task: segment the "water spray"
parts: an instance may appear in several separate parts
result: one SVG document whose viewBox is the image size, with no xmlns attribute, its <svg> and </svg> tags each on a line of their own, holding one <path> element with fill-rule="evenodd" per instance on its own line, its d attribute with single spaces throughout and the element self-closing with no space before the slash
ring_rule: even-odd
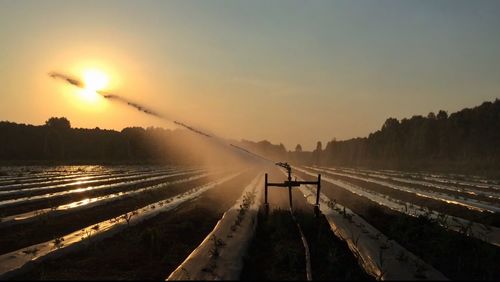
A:
<svg viewBox="0 0 500 282">
<path fill-rule="evenodd" d="M 105 98 L 125 104 L 149 115 L 168 121 L 172 122 L 177 125 L 181 126 L 199 135 L 209 138 L 215 138 L 222 141 L 224 144 L 243 152 L 254 157 L 281 167 L 287 170 L 287 180 L 282 183 L 274 183 L 268 182 L 268 173 L 265 174 L 265 210 L 267 215 L 269 209 L 268 198 L 268 187 L 284 187 L 288 188 L 289 196 L 289 210 L 293 220 L 296 224 L 300 233 L 305 250 L 306 256 L 306 266 L 307 280 L 310 281 L 312 280 L 310 256 L 308 244 L 301 227 L 299 223 L 296 219 L 293 212 L 292 197 L 292 187 L 300 187 L 300 185 L 316 185 L 317 189 L 316 204 L 314 208 L 316 216 L 320 214 L 319 207 L 319 199 L 321 183 L 321 175 L 318 175 L 318 181 L 302 181 L 292 180 L 291 173 L 291 166 L 287 163 L 275 162 L 248 150 L 236 145 L 227 143 L 221 138 L 213 136 L 184 123 L 179 121 L 168 119 L 163 115 L 152 110 L 147 107 L 131 101 L 121 96 L 102 91 L 95 91 L 100 95 Z M 52 72 L 48 75 L 55 79 L 60 79 L 70 84 L 79 88 L 84 88 L 85 86 L 83 82 L 72 77 L 60 73 Z"/>
<path fill-rule="evenodd" d="M 121 96 L 103 91 L 99 90 L 95 92 L 103 97 L 103 98 L 122 103 L 134 108 L 146 114 L 159 118 L 163 120 L 168 121 L 185 128 L 192 132 L 204 137 L 209 138 L 213 138 L 217 139 L 221 141 L 226 145 L 228 145 L 223 139 L 206 133 L 187 124 L 179 121 L 170 119 L 163 115 L 145 106 L 135 102 L 129 100 Z M 86 85 L 80 80 L 70 76 L 56 72 L 50 72 L 49 75 L 52 78 L 61 80 L 76 87 L 84 89 Z M 259 159 L 269 162 L 274 163 L 273 161 L 259 155 L 241 147 L 233 144 L 229 144 L 229 146 L 245 153 Z"/>
</svg>

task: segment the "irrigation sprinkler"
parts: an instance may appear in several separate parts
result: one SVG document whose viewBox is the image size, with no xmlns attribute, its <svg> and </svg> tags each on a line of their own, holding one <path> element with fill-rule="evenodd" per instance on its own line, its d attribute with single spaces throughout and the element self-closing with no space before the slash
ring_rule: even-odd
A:
<svg viewBox="0 0 500 282">
<path fill-rule="evenodd" d="M 268 187 L 283 187 L 288 188 L 289 194 L 289 201 L 290 209 L 294 208 L 293 207 L 292 198 L 292 188 L 296 187 L 300 187 L 300 185 L 316 185 L 317 189 L 316 198 L 316 202 L 314 206 L 314 211 L 316 216 L 319 216 L 319 200 L 321 185 L 321 174 L 318 174 L 318 181 L 302 181 L 292 180 L 291 173 L 291 166 L 287 163 L 279 162 L 275 165 L 285 168 L 287 171 L 287 179 L 281 183 L 276 183 L 268 182 L 268 173 L 265 174 L 265 188 L 264 192 L 266 215 L 269 209 L 268 196 Z"/>
</svg>

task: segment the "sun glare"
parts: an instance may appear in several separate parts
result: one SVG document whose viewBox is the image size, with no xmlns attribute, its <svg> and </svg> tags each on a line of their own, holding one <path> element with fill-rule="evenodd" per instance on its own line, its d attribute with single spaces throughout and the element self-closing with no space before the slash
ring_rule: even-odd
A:
<svg viewBox="0 0 500 282">
<path fill-rule="evenodd" d="M 83 75 L 85 87 L 85 89 L 92 91 L 98 91 L 104 89 L 108 84 L 108 78 L 106 74 L 100 71 L 96 70 L 86 70 Z"/>
<path fill-rule="evenodd" d="M 80 94 L 83 100 L 88 102 L 95 103 L 99 98 L 99 94 L 96 92 L 105 89 L 108 85 L 109 81 L 108 77 L 104 72 L 94 69 L 88 69 L 83 72 L 83 76 L 84 88 L 80 90 Z"/>
</svg>

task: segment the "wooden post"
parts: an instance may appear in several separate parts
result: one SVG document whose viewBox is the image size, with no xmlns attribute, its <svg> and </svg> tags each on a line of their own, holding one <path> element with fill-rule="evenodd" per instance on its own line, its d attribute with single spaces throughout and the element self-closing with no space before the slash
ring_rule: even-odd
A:
<svg viewBox="0 0 500 282">
<path fill-rule="evenodd" d="M 269 211 L 268 196 L 268 175 L 269 174 L 265 173 L 265 202 L 264 206 L 265 210 L 265 214 L 267 215 Z"/>
<path fill-rule="evenodd" d="M 321 191 L 321 176 L 322 175 L 318 174 L 317 192 L 316 200 L 316 204 L 319 208 L 320 189 Z"/>
<path fill-rule="evenodd" d="M 290 209 L 293 209 L 292 198 L 292 188 L 291 179 L 292 181 L 291 174 L 291 169 L 288 169 L 288 180 L 289 186 L 288 184 L 289 194 L 289 203 Z"/>
<path fill-rule="evenodd" d="M 317 191 L 316 199 L 316 203 L 314 207 L 315 216 L 318 217 L 319 217 L 320 213 L 319 202 L 321 186 L 321 176 L 322 175 L 318 174 Z"/>
<path fill-rule="evenodd" d="M 267 201 L 268 195 L 268 175 L 269 174 L 265 173 L 265 202 L 266 206 L 268 203 L 268 199 Z"/>
</svg>

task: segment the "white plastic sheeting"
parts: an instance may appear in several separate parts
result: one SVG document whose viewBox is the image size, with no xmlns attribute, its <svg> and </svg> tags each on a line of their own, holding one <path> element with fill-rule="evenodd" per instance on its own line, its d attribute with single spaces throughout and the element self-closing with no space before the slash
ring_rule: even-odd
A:
<svg viewBox="0 0 500 282">
<path fill-rule="evenodd" d="M 175 169 L 187 169 L 183 166 L 119 166 L 117 167 L 113 166 L 111 167 L 103 167 L 97 171 L 93 171 L 85 170 L 76 172 L 58 171 L 50 172 L 50 169 L 44 168 L 40 168 L 39 173 L 34 174 L 27 176 L 13 176 L 5 177 L 0 179 L 0 190 L 6 189 L 14 184 L 20 187 L 38 185 L 47 185 L 77 180 L 84 180 L 97 179 L 105 177 L 110 177 L 118 175 L 129 175 L 152 172 L 166 172 Z M 13 173 L 7 167 L 7 172 Z"/>
<path fill-rule="evenodd" d="M 412 184 L 417 184 L 426 187 L 456 192 L 472 195 L 480 195 L 489 198 L 493 200 L 500 200 L 500 192 L 493 190 L 486 191 L 484 190 L 474 189 L 474 187 L 466 187 L 460 186 L 458 187 L 452 183 L 448 182 L 438 182 L 442 184 L 435 183 L 432 179 L 432 181 L 417 180 L 413 178 L 403 178 L 400 176 L 396 176 L 388 175 L 377 173 L 364 172 L 352 170 L 343 170 L 339 172 L 347 172 L 351 174 L 381 179 Z M 331 171 L 340 171 L 332 168 L 323 167 L 317 167 Z"/>
<path fill-rule="evenodd" d="M 361 172 L 349 171 L 349 173 L 356 175 L 364 176 L 381 179 L 412 184 L 417 184 L 426 187 L 445 190 L 449 191 L 462 193 L 472 195 L 480 195 L 496 200 L 500 200 L 500 192 L 496 191 L 487 191 L 476 189 L 472 187 L 457 187 L 452 185 L 454 184 L 447 182 L 443 182 L 446 184 L 438 184 L 433 182 L 418 180 L 411 178 L 403 178 L 395 176 L 389 176 L 381 174 L 365 172 Z M 318 168 L 325 169 L 331 171 L 337 171 L 336 169 L 321 167 Z"/>
<path fill-rule="evenodd" d="M 65 176 L 53 177 L 43 180 L 43 181 L 27 182 L 19 180 L 18 183 L 0 186 L 0 195 L 8 194 L 14 191 L 19 191 L 30 190 L 34 191 L 44 189 L 49 189 L 63 187 L 86 184 L 90 184 L 98 182 L 107 181 L 121 178 L 125 179 L 129 178 L 153 175 L 158 175 L 164 173 L 169 173 L 179 169 L 172 169 L 174 168 L 166 170 L 144 171 L 139 171 L 135 172 L 133 171 L 118 173 L 110 173 L 94 175 L 92 174 L 85 174 L 78 176 Z"/>
<path fill-rule="evenodd" d="M 375 192 L 372 190 L 361 187 L 356 185 L 322 176 L 322 180 L 333 184 L 337 186 L 369 200 L 377 204 L 408 215 L 417 217 L 421 215 L 429 216 L 431 219 L 435 219 L 444 227 L 448 229 L 463 233 L 467 235 L 481 240 L 496 246 L 500 246 L 500 228 L 486 225 L 474 222 L 461 218 L 443 214 L 430 209 L 392 198 L 390 196 Z M 315 174 L 303 169 L 296 167 L 293 168 L 309 175 L 316 176 Z"/>
<path fill-rule="evenodd" d="M 98 185 L 104 182 L 110 182 L 127 180 L 136 179 L 154 176 L 158 176 L 170 174 L 175 172 L 179 172 L 181 170 L 168 170 L 170 171 L 154 172 L 149 172 L 134 174 L 129 174 L 117 175 L 95 178 L 91 179 L 79 178 L 61 182 L 59 180 L 58 182 L 48 181 L 43 183 L 25 184 L 20 184 L 23 185 L 19 187 L 7 186 L 4 187 L 5 189 L 0 190 L 0 195 L 10 195 L 29 194 L 30 192 L 47 190 L 49 193 L 51 189 L 64 188 L 71 189 L 75 186 L 92 185 Z"/>
<path fill-rule="evenodd" d="M 116 170 L 107 168 L 105 169 L 100 169 L 97 171 L 76 171 L 71 172 L 65 171 L 58 171 L 48 170 L 44 168 L 35 167 L 36 173 L 29 172 L 22 172 L 18 169 L 11 167 L 2 167 L 0 172 L 8 174 L 0 178 L 0 187 L 7 184 L 24 183 L 32 181 L 42 181 L 56 179 L 62 179 L 88 176 L 92 176 L 112 174 L 116 172 Z"/>
<path fill-rule="evenodd" d="M 364 269 L 370 274 L 376 278 L 382 280 L 414 280 L 418 279 L 427 280 L 448 280 L 444 275 L 401 246 L 395 241 L 391 240 L 359 216 L 354 213 L 349 209 L 339 204 L 329 205 L 330 199 L 320 192 L 320 210 L 325 216 L 334 234 L 346 242 Z M 315 204 L 316 196 L 316 190 L 307 185 L 299 188 L 306 200 L 311 204 Z"/>
<path fill-rule="evenodd" d="M 123 182 L 118 183 L 87 187 L 74 189 L 58 192 L 51 193 L 29 197 L 25 197 L 14 199 L 0 201 L 0 207 L 7 206 L 15 205 L 41 200 L 57 197 L 59 196 L 90 191 L 104 190 L 114 188 L 125 187 L 131 185 L 135 185 L 152 181 L 158 181 L 167 179 L 175 176 L 179 176 L 189 174 L 193 174 L 193 171 L 186 172 L 182 172 L 159 176 L 152 177 L 144 179 L 135 180 Z"/>
<path fill-rule="evenodd" d="M 382 175 L 386 175 L 400 177 L 410 177 L 420 179 L 422 179 L 444 183 L 457 184 L 490 189 L 496 190 L 500 190 L 500 184 L 496 181 L 481 178 L 477 176 L 461 175 L 450 174 L 446 175 L 426 173 L 416 173 L 393 171 L 382 171 L 362 169 L 340 168 L 345 171 L 358 172 L 363 172 Z M 462 180 L 464 179 L 470 179 L 468 180 Z"/>
<path fill-rule="evenodd" d="M 166 280 L 238 280 L 243 266 L 243 257 L 253 237 L 257 223 L 257 215 L 262 199 L 258 195 L 262 190 L 263 177 L 262 173 L 255 177 L 252 181 L 244 190 L 242 195 L 237 201 L 235 205 L 225 212 L 212 231 L 202 242 Z M 248 201 L 249 197 L 253 197 L 254 200 L 244 213 L 244 216 L 239 218 L 240 211 L 244 201 Z M 236 221 L 240 223 L 235 225 Z"/>
<path fill-rule="evenodd" d="M 15 224 L 26 223 L 41 217 L 48 216 L 52 217 L 68 213 L 69 212 L 75 212 L 80 210 L 98 206 L 122 199 L 126 197 L 132 197 L 145 192 L 166 188 L 172 185 L 191 181 L 214 174 L 215 172 L 211 173 L 205 173 L 192 176 L 178 180 L 166 182 L 134 190 L 118 192 L 101 196 L 90 198 L 61 205 L 54 208 L 48 208 L 36 210 L 4 217 L 0 223 L 0 226 L 12 225 Z"/>
<path fill-rule="evenodd" d="M 55 241 L 49 241 L 27 247 L 0 256 L 0 279 L 5 279 L 28 268 L 34 262 L 38 262 L 48 258 L 57 257 L 85 246 L 87 242 L 92 242 L 109 237 L 121 231 L 129 226 L 135 225 L 162 212 L 170 210 L 176 207 L 182 203 L 195 198 L 204 192 L 239 175 L 242 172 L 237 172 L 207 184 L 199 186 L 181 194 L 122 215 L 93 225 L 77 231 L 73 232 L 58 239 L 59 243 Z M 22 267 L 29 263 L 28 267 Z"/>
<path fill-rule="evenodd" d="M 357 176 L 344 173 L 335 172 L 330 170 L 315 168 L 309 168 L 311 169 L 335 175 L 343 176 L 364 181 L 371 183 L 378 184 L 396 190 L 414 194 L 418 196 L 432 199 L 442 201 L 449 204 L 454 204 L 458 205 L 463 206 L 470 209 L 480 211 L 486 211 L 494 213 L 496 212 L 500 212 L 500 207 L 493 204 L 462 197 L 455 197 L 451 195 L 437 192 L 424 191 L 410 187 L 403 186 L 394 184 L 384 181 Z"/>
</svg>

